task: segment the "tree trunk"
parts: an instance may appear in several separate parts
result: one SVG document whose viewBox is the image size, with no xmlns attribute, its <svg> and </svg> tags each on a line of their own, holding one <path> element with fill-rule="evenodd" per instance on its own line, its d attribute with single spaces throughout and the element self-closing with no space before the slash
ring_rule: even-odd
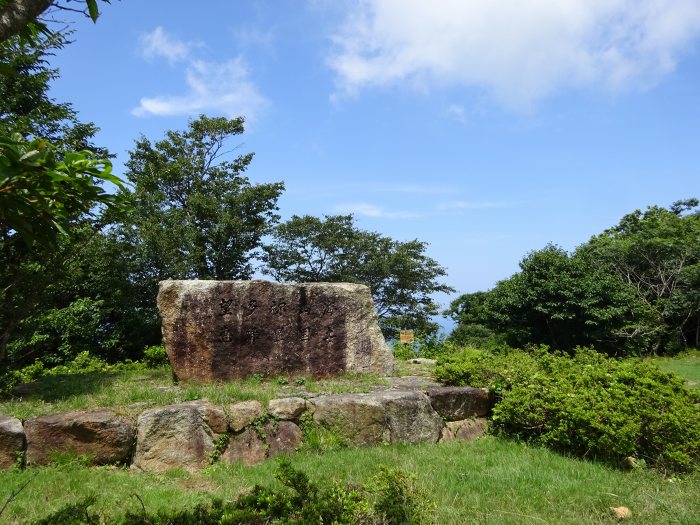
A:
<svg viewBox="0 0 700 525">
<path fill-rule="evenodd" d="M 0 8 L 0 42 L 4 41 L 19 32 L 52 5 L 54 0 L 6 0 Z"/>
</svg>

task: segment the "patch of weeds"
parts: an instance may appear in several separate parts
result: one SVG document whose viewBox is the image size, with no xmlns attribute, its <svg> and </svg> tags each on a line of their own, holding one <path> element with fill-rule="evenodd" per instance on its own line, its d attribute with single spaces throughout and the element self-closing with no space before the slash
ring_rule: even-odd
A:
<svg viewBox="0 0 700 525">
<path fill-rule="evenodd" d="M 73 452 L 51 451 L 49 454 L 49 458 L 51 463 L 58 466 L 77 465 L 86 467 L 91 465 L 94 459 L 94 455 L 80 455 Z"/>
<path fill-rule="evenodd" d="M 277 421 L 272 415 L 265 411 L 263 414 L 256 418 L 251 421 L 250 425 L 256 432 L 258 436 L 261 440 L 267 444 L 267 435 L 266 431 L 267 423 L 272 422 L 271 428 L 273 435 L 277 430 Z"/>
<path fill-rule="evenodd" d="M 197 388 L 191 387 L 189 388 L 188 388 L 183 392 L 182 397 L 184 401 L 192 401 L 199 400 L 202 396 L 201 397 L 201 393 Z"/>
<path fill-rule="evenodd" d="M 284 386 L 289 384 L 289 382 L 288 378 L 284 376 L 281 376 L 276 379 L 277 384 L 281 386 Z"/>
<path fill-rule="evenodd" d="M 24 467 L 26 463 L 26 450 L 20 450 L 15 453 L 15 461 L 13 467 L 16 470 L 22 470 Z"/>
<path fill-rule="evenodd" d="M 306 379 L 303 377 L 297 377 L 294 382 L 298 386 L 302 386 L 306 384 Z"/>
<path fill-rule="evenodd" d="M 89 496 L 74 503 L 68 504 L 39 521 L 34 525 L 118 523 L 125 525 L 157 524 L 162 525 L 191 525 L 296 524 L 302 525 L 325 523 L 333 523 L 337 525 L 398 525 L 408 524 L 423 525 L 433 522 L 431 515 L 432 503 L 417 489 L 413 477 L 402 472 L 383 468 L 364 485 L 350 485 L 337 482 L 313 481 L 305 472 L 293 468 L 289 462 L 283 460 L 278 463 L 274 476 L 281 486 L 271 487 L 257 485 L 250 491 L 229 502 L 214 498 L 207 502 L 194 504 L 191 508 L 181 509 L 167 507 L 156 512 L 150 511 L 138 495 L 131 494 L 139 500 L 140 506 L 137 512 L 129 511 L 123 516 L 99 516 L 89 508 L 97 502 L 95 496 Z"/>
<path fill-rule="evenodd" d="M 210 464 L 214 464 L 219 461 L 229 442 L 231 437 L 230 433 L 227 432 L 220 437 L 219 438 L 216 443 L 210 457 Z"/>
<path fill-rule="evenodd" d="M 96 514 L 90 511 L 89 508 L 96 503 L 97 499 L 94 495 L 90 495 L 74 503 L 67 504 L 62 507 L 48 516 L 44 518 L 34 522 L 34 525 L 79 524 L 92 525 L 101 523 L 100 517 Z"/>
<path fill-rule="evenodd" d="M 312 413 L 306 412 L 300 417 L 300 427 L 302 431 L 302 444 L 299 449 L 300 451 L 323 452 L 341 449 L 349 446 L 348 440 L 342 436 L 339 432 L 334 429 L 327 428 L 314 422 Z"/>
</svg>

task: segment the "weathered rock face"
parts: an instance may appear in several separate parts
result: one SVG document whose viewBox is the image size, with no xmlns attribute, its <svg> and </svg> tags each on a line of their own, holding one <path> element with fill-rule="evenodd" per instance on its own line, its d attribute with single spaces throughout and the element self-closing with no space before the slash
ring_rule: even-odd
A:
<svg viewBox="0 0 700 525">
<path fill-rule="evenodd" d="M 27 419 L 24 425 L 27 443 L 27 463 L 32 466 L 50 463 L 52 454 L 56 452 L 88 456 L 93 464 L 107 464 L 124 462 L 128 460 L 131 454 L 134 435 L 134 431 L 128 421 L 107 409 L 77 411 Z"/>
<path fill-rule="evenodd" d="M 250 400 L 236 403 L 229 406 L 228 413 L 229 426 L 233 432 L 239 432 L 265 413 L 265 408 L 258 400 Z"/>
<path fill-rule="evenodd" d="M 307 410 L 308 404 L 305 399 L 297 397 L 273 399 L 268 403 L 268 412 L 272 417 L 284 420 L 296 420 Z"/>
<path fill-rule="evenodd" d="M 17 463 L 17 454 L 25 448 L 25 433 L 21 422 L 17 419 L 0 415 L 0 468 L 11 468 Z"/>
<path fill-rule="evenodd" d="M 426 395 L 420 392 L 410 391 L 383 391 L 367 394 L 344 394 L 320 397 L 312 400 L 314 407 L 314 422 L 333 429 L 355 445 L 374 445 L 386 442 L 402 442 L 406 443 L 437 442 L 440 437 L 443 424 L 442 419 L 432 408 Z"/>
<path fill-rule="evenodd" d="M 256 428 L 248 427 L 239 433 L 232 435 L 226 448 L 221 456 L 221 460 L 228 463 L 241 462 L 247 465 L 252 465 L 286 452 L 291 452 L 297 449 L 302 443 L 302 432 L 298 425 L 290 421 L 267 421 L 259 432 Z"/>
<path fill-rule="evenodd" d="M 486 418 L 472 418 L 464 420 L 448 422 L 443 429 L 440 442 L 446 442 L 456 440 L 471 441 L 483 436 L 486 432 L 488 428 L 488 423 Z"/>
<path fill-rule="evenodd" d="M 209 463 L 218 435 L 208 424 L 208 420 L 215 422 L 215 427 L 221 423 L 216 408 L 210 405 L 195 403 L 185 403 L 148 410 L 140 415 L 137 426 L 137 445 L 132 466 L 140 469 L 155 472 L 163 472 L 177 467 L 192 471 L 203 468 Z"/>
<path fill-rule="evenodd" d="M 393 370 L 393 357 L 382 336 L 369 289 L 361 285 L 338 283 L 313 283 L 293 285 L 261 281 L 161 281 L 158 297 L 158 306 L 162 319 L 163 341 L 177 379 L 188 381 L 226 380 L 245 377 L 255 373 L 270 374 L 301 374 L 319 376 L 332 376 L 347 370 L 386 374 Z"/>
<path fill-rule="evenodd" d="M 471 387 L 440 387 L 438 388 L 432 388 L 427 391 L 431 403 L 434 409 L 444 418 L 448 421 L 458 421 L 470 418 L 487 416 L 490 412 L 494 404 L 494 400 L 484 389 Z"/>
</svg>

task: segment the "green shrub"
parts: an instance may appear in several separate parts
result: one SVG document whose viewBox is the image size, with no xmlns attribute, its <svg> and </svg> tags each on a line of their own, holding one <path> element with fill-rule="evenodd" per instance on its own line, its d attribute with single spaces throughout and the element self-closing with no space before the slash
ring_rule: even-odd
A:
<svg viewBox="0 0 700 525">
<path fill-rule="evenodd" d="M 419 357 L 424 358 L 435 359 L 439 357 L 453 354 L 457 351 L 457 347 L 440 334 L 431 336 L 420 336 L 416 337 L 414 342 L 410 343 L 395 343 L 393 344 L 395 358 L 401 360 L 407 360 Z"/>
<path fill-rule="evenodd" d="M 144 349 L 144 354 L 143 361 L 147 368 L 157 368 L 162 366 L 169 365 L 169 360 L 166 351 L 162 345 L 158 345 L 154 346 L 151 346 Z"/>
<path fill-rule="evenodd" d="M 404 361 L 418 357 L 416 349 L 413 344 L 407 343 L 394 343 L 393 347 L 394 355 L 396 359 Z"/>
<path fill-rule="evenodd" d="M 274 477 L 282 484 L 282 488 L 273 488 L 256 485 L 249 493 L 241 495 L 233 502 L 225 503 L 218 499 L 196 505 L 190 509 L 167 510 L 151 513 L 142 505 L 138 512 L 130 511 L 118 518 L 100 517 L 88 508 L 96 503 L 94 496 L 65 506 L 37 523 L 45 524 L 52 523 L 84 524 L 101 523 L 120 523 L 124 525 L 148 524 L 155 525 L 177 525 L 309 524 L 332 523 L 338 525 L 418 525 L 431 523 L 431 511 L 434 507 L 416 487 L 414 478 L 400 471 L 383 468 L 364 486 L 348 486 L 333 482 L 326 486 L 312 482 L 304 472 L 294 469 L 288 461 L 280 461 Z"/>
<path fill-rule="evenodd" d="M 9 370 L 0 375 L 0 395 L 9 393 L 17 384 L 33 382 L 47 376 L 70 375 L 76 375 L 100 372 L 105 373 L 117 372 L 125 370 L 137 370 L 142 369 L 146 366 L 139 362 L 134 362 L 128 359 L 122 362 L 111 364 L 87 352 L 83 351 L 77 354 L 73 360 L 61 365 L 46 369 L 45 363 L 38 359 L 32 364 L 18 370 Z"/>
<path fill-rule="evenodd" d="M 700 468 L 700 393 L 684 389 L 682 380 L 675 375 L 662 372 L 657 366 L 635 359 L 620 360 L 609 358 L 588 348 L 578 348 L 573 355 L 548 352 L 545 346 L 528 351 L 506 350 L 494 353 L 468 349 L 458 355 L 440 360 L 436 369 L 437 378 L 450 384 L 486 387 L 498 394 L 499 399 L 493 411 L 492 428 L 495 432 L 540 444 L 567 453 L 621 464 L 626 457 L 635 457 L 663 470 L 676 471 L 692 471 Z"/>
</svg>

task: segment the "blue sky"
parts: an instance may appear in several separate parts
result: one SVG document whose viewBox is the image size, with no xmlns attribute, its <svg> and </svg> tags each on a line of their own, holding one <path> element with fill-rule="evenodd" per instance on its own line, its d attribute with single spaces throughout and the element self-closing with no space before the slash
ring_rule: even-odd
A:
<svg viewBox="0 0 700 525">
<path fill-rule="evenodd" d="M 240 139 L 240 151 L 257 153 L 247 173 L 253 182 L 284 181 L 287 189 L 280 201 L 281 215 L 355 213 L 359 226 L 402 240 L 417 238 L 431 243 L 427 252 L 449 270 L 446 282 L 461 292 L 483 291 L 514 272 L 522 256 L 551 242 L 572 250 L 635 209 L 699 195 L 698 170 L 700 163 L 700 2 L 696 0 L 299 0 L 240 1 L 124 0 L 103 6 L 97 25 L 83 19 L 75 22 L 75 42 L 57 54 L 52 63 L 62 71 L 51 92 L 59 101 L 72 101 L 82 120 L 94 121 L 102 129 L 96 141 L 116 152 L 115 173 L 123 174 L 122 164 L 139 133 L 157 141 L 167 129 L 185 129 L 188 118 L 199 114 L 247 117 L 247 131 Z"/>
</svg>

